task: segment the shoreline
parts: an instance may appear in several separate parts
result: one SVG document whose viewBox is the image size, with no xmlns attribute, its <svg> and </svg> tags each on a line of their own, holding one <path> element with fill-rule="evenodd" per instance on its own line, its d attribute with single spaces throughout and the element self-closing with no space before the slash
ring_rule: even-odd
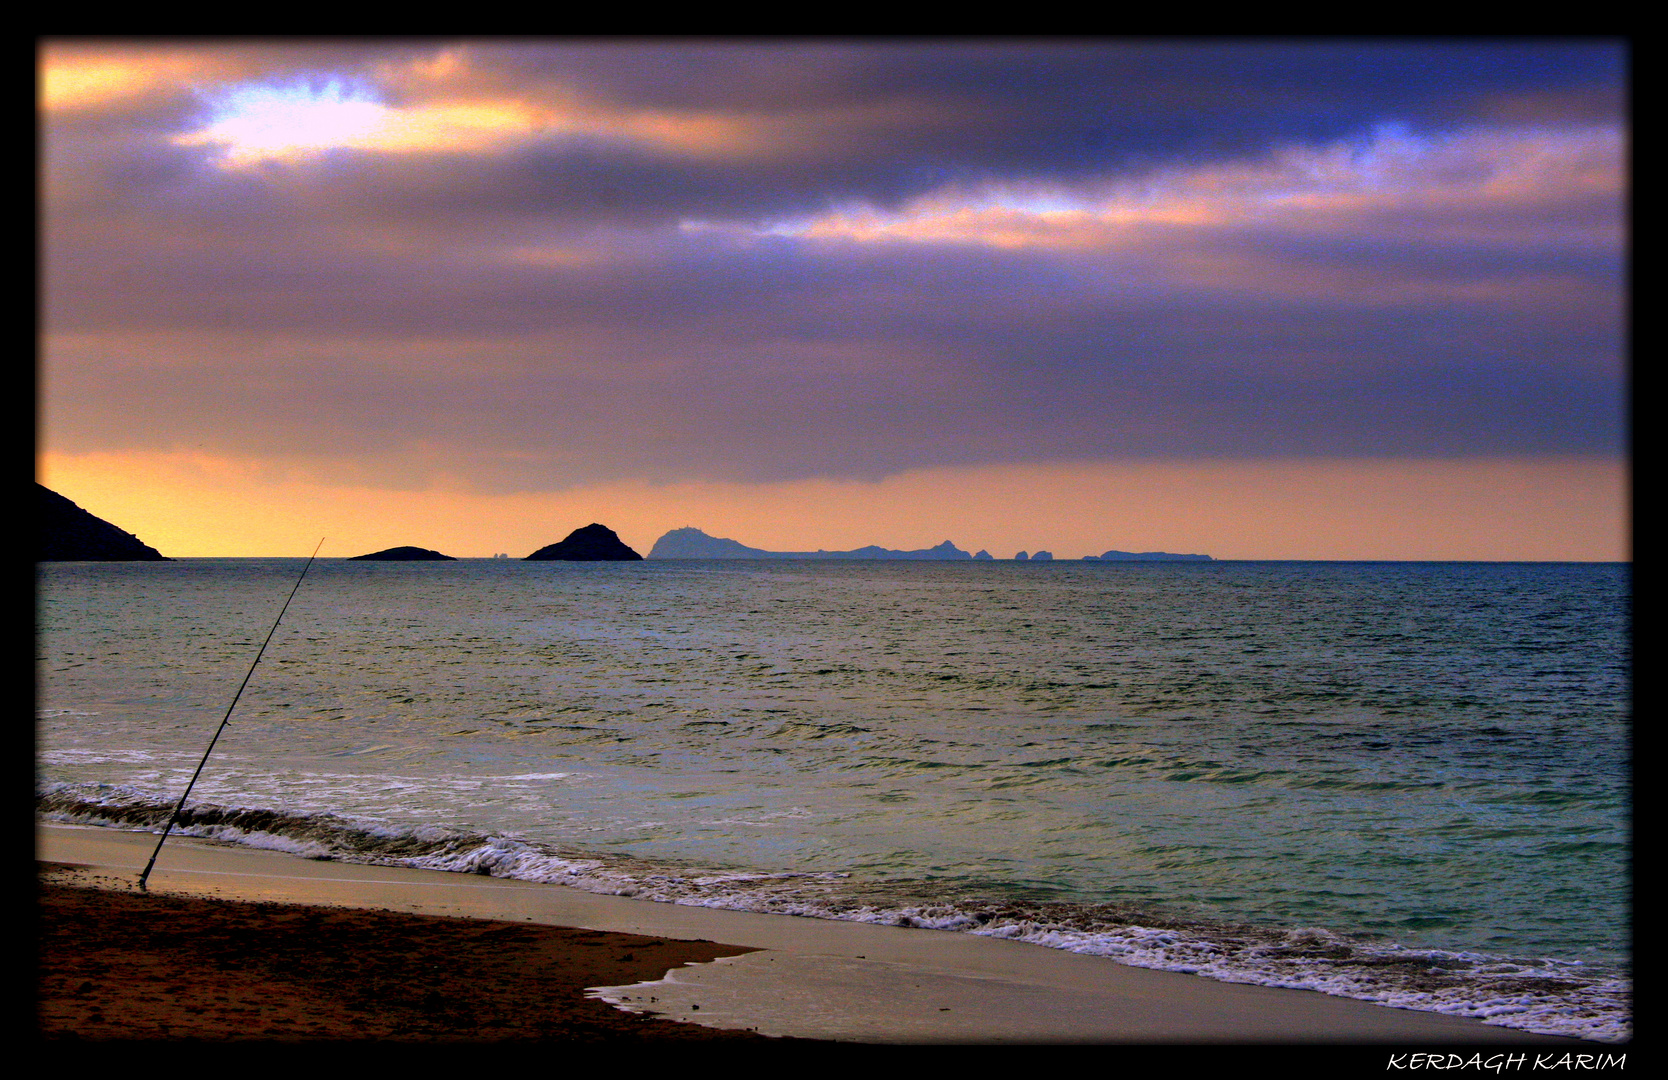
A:
<svg viewBox="0 0 1668 1080">
<path fill-rule="evenodd" d="M 684 957 L 662 974 L 617 966 L 563 992 L 586 991 L 587 1005 L 636 1023 L 695 1021 L 714 1035 L 747 1037 L 750 1029 L 766 1036 L 881 1044 L 1100 1042 L 1439 1045 L 1604 1046 L 1577 1039 L 1535 1035 L 1467 1018 L 1398 1009 L 1306 991 L 1217 982 L 1197 976 L 1123 966 L 1111 960 L 967 934 L 673 905 L 593 894 L 560 886 L 434 871 L 310 860 L 276 852 L 174 836 L 151 874 L 152 898 L 251 901 L 372 914 L 389 923 L 375 932 L 391 935 L 402 918 L 462 917 L 478 928 L 487 919 L 507 930 L 543 933 L 559 953 L 556 931 L 628 935 L 675 944 L 655 946 Z M 155 834 L 38 823 L 37 860 L 75 866 L 70 876 L 113 892 L 131 888 L 155 841 Z M 451 1032 L 410 1037 L 453 1039 L 539 1037 L 454 1028 Z M 617 954 L 635 952 L 623 940 L 610 942 Z M 181 983 L 180 1001 L 198 991 Z M 43 941 L 43 972 L 53 950 Z"/>
</svg>

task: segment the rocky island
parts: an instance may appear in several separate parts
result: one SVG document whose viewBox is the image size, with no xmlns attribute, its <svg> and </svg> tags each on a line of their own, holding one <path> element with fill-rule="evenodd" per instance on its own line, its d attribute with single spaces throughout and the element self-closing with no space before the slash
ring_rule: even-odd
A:
<svg viewBox="0 0 1668 1080">
<path fill-rule="evenodd" d="M 70 500 L 37 483 L 37 508 L 40 515 L 36 561 L 172 561 L 131 534 L 81 508 Z"/>
<path fill-rule="evenodd" d="M 351 557 L 348 561 L 456 561 L 455 557 L 449 556 L 430 549 L 412 546 L 399 546 L 363 555 Z"/>
<path fill-rule="evenodd" d="M 975 557 L 947 540 L 932 548 L 912 550 L 888 549 L 873 545 L 846 551 L 781 552 L 749 547 L 731 539 L 712 537 L 695 527 L 682 527 L 664 534 L 653 546 L 649 555 L 650 559 L 881 559 L 904 560 L 969 560 Z"/>
<path fill-rule="evenodd" d="M 1085 556 L 1083 561 L 1214 561 L 1211 556 L 1199 554 L 1179 554 L 1155 551 L 1145 552 L 1133 552 L 1110 550 L 1098 556 L 1091 555 Z"/>
<path fill-rule="evenodd" d="M 621 541 L 614 531 L 597 522 L 572 532 L 560 542 L 543 547 L 526 557 L 525 561 L 640 561 L 643 557 Z"/>
</svg>

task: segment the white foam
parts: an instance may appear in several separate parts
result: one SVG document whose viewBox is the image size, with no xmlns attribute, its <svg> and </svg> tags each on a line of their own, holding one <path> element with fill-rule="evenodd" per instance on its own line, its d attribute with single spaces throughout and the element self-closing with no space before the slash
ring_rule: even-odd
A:
<svg viewBox="0 0 1668 1080">
<path fill-rule="evenodd" d="M 1314 991 L 1397 1007 L 1470 1017 L 1495 1025 L 1601 1041 L 1619 1041 L 1630 1037 L 1628 983 L 1622 978 L 1596 978 L 1578 963 L 1497 957 L 1351 940 L 1319 926 L 1283 930 L 1110 924 L 1103 915 L 1090 927 L 1066 925 L 1049 917 L 999 914 L 948 904 L 922 905 L 853 904 L 839 895 L 851 883 L 849 874 L 667 868 L 616 857 L 563 855 L 513 836 L 469 837 L 438 825 L 402 826 L 371 820 L 300 814 L 294 819 L 301 836 L 287 836 L 230 824 L 187 824 L 181 833 L 315 858 L 428 869 L 562 885 L 594 893 L 691 906 L 964 932 L 1112 959 L 1130 966 L 1197 975 L 1221 981 Z M 117 785 L 59 785 L 48 787 L 72 795 L 87 810 L 46 815 L 58 821 L 97 824 L 100 808 L 156 807 L 156 799 Z M 406 841 L 432 845 L 433 851 L 412 855 L 397 854 Z M 355 835 L 390 843 L 388 851 L 361 847 Z M 1534 986 L 1529 980 L 1557 980 L 1557 985 Z"/>
</svg>

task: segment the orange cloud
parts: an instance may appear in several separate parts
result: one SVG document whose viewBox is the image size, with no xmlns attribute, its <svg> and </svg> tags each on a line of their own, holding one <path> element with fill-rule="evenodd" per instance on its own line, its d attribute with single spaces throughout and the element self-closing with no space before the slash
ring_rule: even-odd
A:
<svg viewBox="0 0 1668 1080">
<path fill-rule="evenodd" d="M 211 55 L 195 51 L 157 50 L 98 50 L 50 45 L 43 49 L 37 73 L 40 104 L 49 111 L 66 111 L 100 107 L 127 99 L 140 98 L 159 91 L 182 93 L 196 80 L 211 78 L 225 67 Z"/>
</svg>

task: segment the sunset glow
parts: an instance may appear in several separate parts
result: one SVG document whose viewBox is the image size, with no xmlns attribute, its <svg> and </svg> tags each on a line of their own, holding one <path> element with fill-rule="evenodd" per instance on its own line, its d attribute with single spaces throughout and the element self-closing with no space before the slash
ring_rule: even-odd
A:
<svg viewBox="0 0 1668 1080">
<path fill-rule="evenodd" d="M 474 555 L 548 542 L 577 525 L 605 519 L 642 546 L 679 525 L 778 548 L 930 544 L 1094 550 L 1150 544 L 1235 558 L 1627 559 L 1626 49 L 1613 42 L 1032 43 L 200 41 L 49 41 L 40 52 L 42 288 L 40 475 L 95 512 L 177 553 L 294 553 L 325 532 L 382 544 L 434 542 Z"/>
</svg>

